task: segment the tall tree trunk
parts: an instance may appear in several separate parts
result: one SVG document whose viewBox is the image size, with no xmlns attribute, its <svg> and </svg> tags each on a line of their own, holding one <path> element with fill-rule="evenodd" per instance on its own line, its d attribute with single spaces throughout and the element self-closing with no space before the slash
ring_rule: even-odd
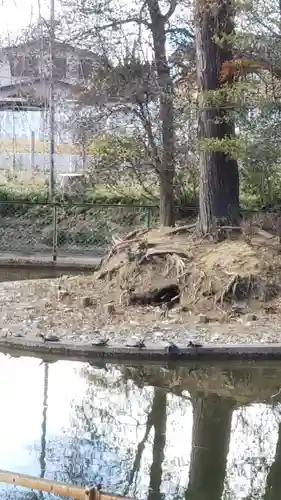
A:
<svg viewBox="0 0 281 500">
<path fill-rule="evenodd" d="M 147 4 L 151 20 L 151 29 L 157 74 L 160 93 L 160 114 L 162 142 L 162 154 L 160 171 L 159 175 L 160 189 L 160 224 L 164 226 L 170 226 L 174 225 L 174 204 L 175 148 L 174 121 L 173 96 L 173 84 L 167 59 L 166 50 L 166 37 L 165 24 L 167 20 L 167 16 L 165 16 L 161 13 L 158 0 L 148 0 Z"/>
<path fill-rule="evenodd" d="M 186 493 L 186 500 L 200 500 L 204 499 L 213 500 L 221 500 L 223 491 L 227 458 L 229 446 L 232 416 L 234 406 L 234 402 L 229 399 L 224 399 L 216 395 L 210 395 L 205 398 L 198 399 L 194 402 L 192 447 L 188 490 Z"/>
<path fill-rule="evenodd" d="M 234 135 L 234 125 L 229 119 L 225 110 L 220 109 L 218 105 L 210 103 L 210 96 L 207 95 L 208 91 L 213 91 L 220 88 L 220 73 L 223 62 L 233 60 L 233 55 L 229 43 L 223 41 L 223 36 L 232 34 L 234 29 L 233 20 L 233 9 L 232 0 L 218 0 L 213 4 L 203 0 L 196 0 L 196 41 L 197 75 L 199 89 L 201 93 L 199 115 L 199 139 L 203 145 L 200 154 L 200 173 L 199 194 L 200 198 L 199 205 L 200 209 L 199 224 L 200 231 L 204 234 L 212 233 L 216 219 L 226 219 L 228 223 L 237 224 L 239 217 L 239 178 L 237 161 L 233 159 L 227 154 L 220 151 L 207 150 L 204 140 L 221 140 Z M 219 38 L 221 42 L 217 43 Z"/>
</svg>

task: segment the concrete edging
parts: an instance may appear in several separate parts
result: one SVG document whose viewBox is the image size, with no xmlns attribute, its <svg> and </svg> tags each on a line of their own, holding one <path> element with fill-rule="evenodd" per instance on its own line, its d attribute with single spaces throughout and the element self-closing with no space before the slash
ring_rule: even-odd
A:
<svg viewBox="0 0 281 500">
<path fill-rule="evenodd" d="M 59 359 L 79 360 L 83 361 L 92 360 L 104 360 L 108 362 L 145 362 L 157 364 L 171 362 L 169 361 L 182 363 L 193 361 L 208 361 L 249 360 L 281 360 L 281 344 L 231 345 L 216 345 L 212 344 L 206 345 L 200 348 L 189 348 L 181 349 L 180 354 L 167 354 L 162 346 L 155 346 L 142 349 L 121 346 L 105 347 L 101 347 L 93 346 L 89 343 L 86 344 L 70 342 L 45 342 L 38 340 L 11 338 L 2 338 L 0 341 L 0 352 L 13 354 L 16 350 L 17 356 L 26 355 L 38 357 L 43 357 L 47 356 Z"/>
<path fill-rule="evenodd" d="M 41 257 L 31 256 L 18 256 L 12 257 L 0 255 L 0 268 L 19 268 L 38 269 L 42 268 L 55 269 L 59 271 L 81 271 L 94 272 L 102 259 L 98 257 L 89 258 L 85 257 L 58 257 L 56 261 L 52 261 L 52 256 L 45 256 Z"/>
</svg>

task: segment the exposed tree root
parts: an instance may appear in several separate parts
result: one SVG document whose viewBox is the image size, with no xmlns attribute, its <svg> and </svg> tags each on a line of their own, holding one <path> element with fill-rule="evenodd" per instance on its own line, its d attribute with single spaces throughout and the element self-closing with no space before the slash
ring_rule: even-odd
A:
<svg viewBox="0 0 281 500">
<path fill-rule="evenodd" d="M 124 237 L 124 241 L 127 241 L 132 240 L 137 236 L 142 236 L 150 231 L 150 229 L 148 228 L 143 228 L 139 229 L 136 229 L 130 232 Z"/>
<path fill-rule="evenodd" d="M 237 285 L 239 279 L 239 275 L 234 275 L 230 280 L 226 286 L 222 291 L 223 292 L 219 295 L 221 296 L 217 298 L 216 302 L 220 302 L 221 306 L 222 305 L 225 300 L 229 300 L 230 296 L 235 298 L 235 294 Z"/>
<path fill-rule="evenodd" d="M 95 278 L 101 280 L 107 277 L 110 279 L 111 279 L 114 274 L 124 265 L 124 262 L 119 262 L 119 263 L 109 269 L 106 269 L 98 273 L 97 277 Z"/>
<path fill-rule="evenodd" d="M 180 226 L 167 232 L 166 234 L 170 236 L 171 235 L 177 235 L 188 232 L 196 228 L 197 224 L 198 223 L 192 223 L 192 224 Z"/>
<path fill-rule="evenodd" d="M 175 254 L 186 259 L 190 258 L 189 257 L 187 253 L 183 251 L 175 249 L 163 249 L 159 248 L 159 249 L 152 248 L 147 250 L 146 254 L 139 260 L 139 264 L 141 264 L 153 257 L 158 256 L 163 256 Z"/>
</svg>

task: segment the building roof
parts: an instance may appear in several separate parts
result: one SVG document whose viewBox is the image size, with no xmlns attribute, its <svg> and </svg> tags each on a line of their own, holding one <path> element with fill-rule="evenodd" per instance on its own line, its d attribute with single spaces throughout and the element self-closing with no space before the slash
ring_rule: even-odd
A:
<svg viewBox="0 0 281 500">
<path fill-rule="evenodd" d="M 1 48 L 2 52 L 7 55 L 16 53 L 24 49 L 28 49 L 32 50 L 32 48 L 39 48 L 39 49 L 43 46 L 44 50 L 49 48 L 49 37 L 45 37 L 35 40 L 26 41 L 22 43 L 3 47 Z M 82 58 L 96 59 L 98 56 L 94 52 L 74 46 L 66 42 L 62 42 L 58 40 L 54 40 L 53 45 L 54 49 L 63 50 L 75 53 Z"/>
<path fill-rule="evenodd" d="M 2 56 L 2 60 L 4 59 L 9 63 L 11 76 L 20 79 L 24 77 L 33 80 L 42 76 L 43 66 L 43 60 L 49 52 L 49 38 L 46 37 L 15 45 L 7 46 L 0 49 L 0 61 Z M 93 52 L 75 47 L 67 43 L 55 40 L 54 45 L 54 77 L 62 80 L 66 78 L 67 69 L 66 64 L 67 56 L 72 53 L 80 62 L 82 75 L 87 79 L 87 74 L 93 70 L 95 64 L 100 59 Z"/>
<path fill-rule="evenodd" d="M 23 110 L 37 110 L 43 108 L 41 107 L 45 107 L 45 103 L 39 102 L 37 102 L 33 100 L 21 97 L 16 97 L 1 99 L 1 96 L 0 98 L 0 111 L 7 110 L 12 110 L 16 111 Z"/>
<path fill-rule="evenodd" d="M 16 83 L 12 84 L 4 85 L 0 86 L 0 92 L 3 90 L 15 89 L 15 90 L 20 87 L 22 89 L 25 87 L 32 87 L 34 84 L 43 82 L 46 83 L 50 83 L 50 79 L 46 78 L 45 79 L 41 78 L 33 78 L 31 82 L 26 80 L 18 81 Z M 54 84 L 57 84 L 68 88 L 75 87 L 72 84 L 62 80 L 58 79 L 53 79 Z"/>
</svg>

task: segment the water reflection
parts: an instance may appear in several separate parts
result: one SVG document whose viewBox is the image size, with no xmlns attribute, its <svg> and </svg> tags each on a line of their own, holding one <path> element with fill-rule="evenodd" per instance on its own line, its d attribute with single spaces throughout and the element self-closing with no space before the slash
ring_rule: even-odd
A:
<svg viewBox="0 0 281 500">
<path fill-rule="evenodd" d="M 134 368 L 109 365 L 103 369 L 80 363 L 61 361 L 49 364 L 28 358 L 9 358 L 0 353 L 0 385 L 1 395 L 0 430 L 0 468 L 76 484 L 101 484 L 103 489 L 140 499 L 157 500 L 206 500 L 255 499 L 274 500 L 281 495 L 281 452 L 280 367 L 260 368 L 252 366 L 227 370 L 217 367 L 192 371 L 182 368 L 172 371 L 157 367 Z M 1 485 L 0 499 L 43 499 L 45 494 Z"/>
</svg>

